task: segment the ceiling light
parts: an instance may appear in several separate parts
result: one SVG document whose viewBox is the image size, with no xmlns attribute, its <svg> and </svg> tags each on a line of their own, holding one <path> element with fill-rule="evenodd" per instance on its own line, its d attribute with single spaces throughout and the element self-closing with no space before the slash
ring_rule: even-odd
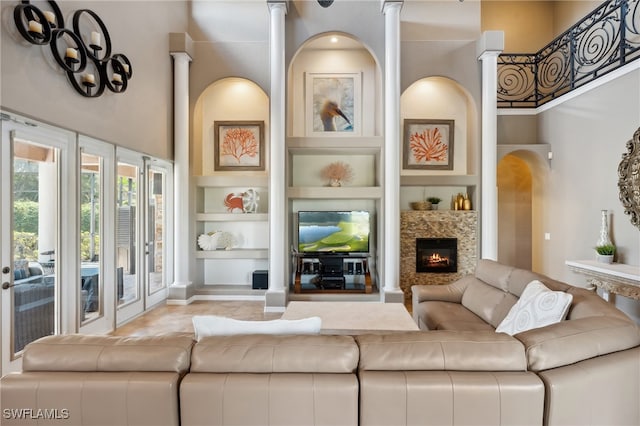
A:
<svg viewBox="0 0 640 426">
<path fill-rule="evenodd" d="M 337 43 L 338 41 L 338 37 L 336 36 L 332 36 L 330 39 L 331 43 Z"/>
</svg>

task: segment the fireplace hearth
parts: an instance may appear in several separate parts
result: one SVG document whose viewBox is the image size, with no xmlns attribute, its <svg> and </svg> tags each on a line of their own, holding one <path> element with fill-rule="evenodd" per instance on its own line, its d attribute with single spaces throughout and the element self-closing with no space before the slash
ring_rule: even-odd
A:
<svg viewBox="0 0 640 426">
<path fill-rule="evenodd" d="M 457 238 L 416 238 L 416 273 L 424 272 L 429 273 L 446 273 L 457 272 Z"/>
</svg>

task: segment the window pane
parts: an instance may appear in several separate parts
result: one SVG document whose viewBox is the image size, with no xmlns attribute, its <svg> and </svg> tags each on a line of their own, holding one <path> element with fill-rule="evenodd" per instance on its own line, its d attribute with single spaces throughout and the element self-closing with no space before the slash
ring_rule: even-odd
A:
<svg viewBox="0 0 640 426">
<path fill-rule="evenodd" d="M 101 192 L 101 172 L 102 158 L 98 156 L 82 153 L 81 160 L 81 170 L 80 229 L 81 284 L 81 292 L 82 320 L 96 319 L 102 312 L 101 297 L 102 293 L 102 281 L 100 271 L 101 224 L 100 217 L 102 203 Z"/>
<path fill-rule="evenodd" d="M 116 192 L 117 201 L 116 224 L 116 236 L 117 268 L 116 272 L 118 304 L 123 305 L 139 299 L 137 268 L 137 229 L 136 211 L 137 207 L 138 175 L 138 166 L 130 165 L 119 161 Z"/>
</svg>

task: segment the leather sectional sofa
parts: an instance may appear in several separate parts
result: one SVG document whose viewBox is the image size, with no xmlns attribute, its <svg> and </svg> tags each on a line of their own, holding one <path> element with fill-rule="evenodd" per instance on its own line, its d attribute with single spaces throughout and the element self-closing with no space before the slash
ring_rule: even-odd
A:
<svg viewBox="0 0 640 426">
<path fill-rule="evenodd" d="M 511 336 L 480 325 L 476 320 L 500 322 L 495 305 L 505 314 L 510 310 L 495 300 L 517 300 L 517 287 L 531 276 L 520 270 L 502 273 L 501 265 L 482 261 L 475 276 L 463 278 L 464 282 L 436 288 L 415 289 L 416 315 L 422 324 L 440 324 L 437 330 L 352 336 L 324 335 L 245 335 L 204 337 L 196 344 L 189 335 L 132 338 L 104 336 L 48 336 L 27 346 L 23 356 L 23 372 L 6 375 L 0 381 L 0 400 L 3 425 L 24 424 L 144 425 L 444 425 L 640 425 L 640 331 L 632 321 L 594 294 L 559 283 L 545 282 L 573 293 L 573 305 L 565 322 Z M 466 308 L 464 298 L 453 295 L 470 291 L 474 303 L 484 300 L 486 308 L 473 317 L 456 311 Z M 483 285 L 514 295 L 499 297 Z M 483 274 L 493 270 L 495 280 Z M 500 283 L 497 287 L 484 280 Z M 473 294 L 472 285 L 480 285 Z M 447 310 L 452 321 L 445 320 Z"/>
</svg>

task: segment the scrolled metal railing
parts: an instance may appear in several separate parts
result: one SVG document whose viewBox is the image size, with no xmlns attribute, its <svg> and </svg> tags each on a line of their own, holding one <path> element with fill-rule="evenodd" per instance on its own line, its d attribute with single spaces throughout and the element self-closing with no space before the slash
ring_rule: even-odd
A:
<svg viewBox="0 0 640 426">
<path fill-rule="evenodd" d="M 505 53 L 498 56 L 498 108 L 535 108 L 629 63 L 640 58 L 640 0 L 609 0 L 595 10 L 535 54 Z"/>
</svg>

